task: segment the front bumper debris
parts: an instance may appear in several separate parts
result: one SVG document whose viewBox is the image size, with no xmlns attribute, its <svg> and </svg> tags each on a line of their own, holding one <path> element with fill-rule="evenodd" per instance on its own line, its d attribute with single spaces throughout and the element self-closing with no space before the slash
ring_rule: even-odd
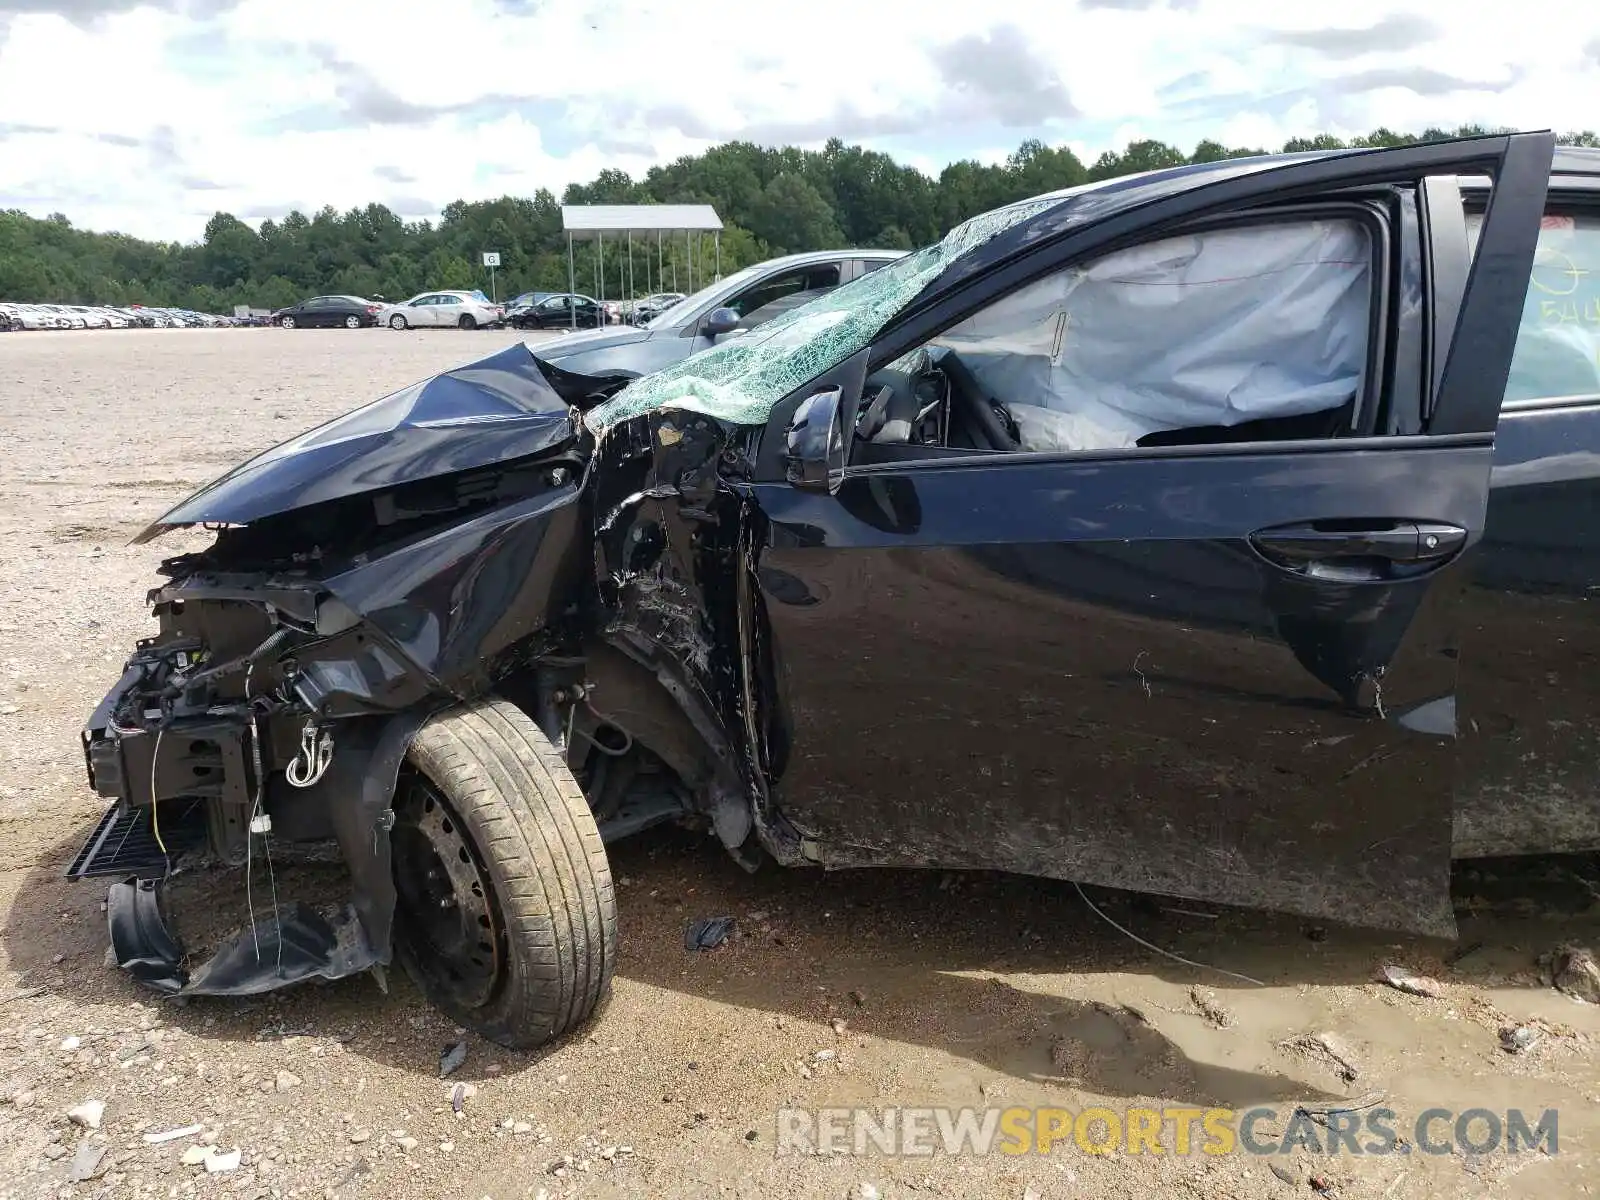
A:
<svg viewBox="0 0 1600 1200">
<path fill-rule="evenodd" d="M 117 965 L 151 988 L 169 994 L 231 996 L 253 995 L 314 978 L 339 979 L 379 966 L 388 959 L 369 942 L 354 905 L 345 905 L 331 920 L 296 902 L 280 905 L 276 917 L 260 921 L 220 947 L 212 958 L 191 973 L 187 968 L 184 947 L 167 926 L 160 905 L 158 880 L 129 878 L 111 886 L 107 903 L 110 938 Z"/>
</svg>

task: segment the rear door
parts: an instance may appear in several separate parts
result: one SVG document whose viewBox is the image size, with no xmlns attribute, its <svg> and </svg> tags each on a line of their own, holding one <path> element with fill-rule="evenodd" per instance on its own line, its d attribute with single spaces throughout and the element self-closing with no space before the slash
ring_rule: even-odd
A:
<svg viewBox="0 0 1600 1200">
<path fill-rule="evenodd" d="M 772 480 L 753 489 L 768 526 L 757 576 L 783 690 L 770 765 L 782 809 L 826 863 L 997 868 L 1446 935 L 1455 930 L 1448 892 L 1460 560 L 1482 534 L 1497 416 L 1548 182 L 1552 137 L 1522 135 L 1313 160 L 1193 190 L 1167 189 L 1134 211 L 1068 231 L 904 319 L 869 351 L 874 366 L 951 335 L 1058 274 L 1071 301 L 1051 317 L 1051 361 L 1073 362 L 1121 346 L 1128 381 L 1100 376 L 1086 399 L 1107 408 L 1146 371 L 1230 403 L 1249 393 L 1270 401 L 1323 388 L 1329 363 L 1351 358 L 1358 378 L 1343 406 L 1220 428 L 1165 429 L 1129 444 L 1007 453 L 912 447 L 872 462 L 860 447 L 831 495 Z M 1303 289 L 1271 302 L 1272 279 L 1302 279 L 1309 261 L 1244 248 L 1237 265 L 1134 323 L 1098 324 L 1075 286 L 1117 254 L 1111 285 L 1137 284 L 1139 270 L 1181 260 L 1195 221 L 1235 238 L 1297 221 L 1327 232 L 1345 220 L 1362 227 L 1362 254 L 1329 253 L 1316 270 L 1365 272 L 1359 318 L 1326 323 Z M 1211 345 L 1186 342 L 1243 279 L 1269 297 L 1248 313 L 1252 353 L 1229 356 L 1227 329 Z M 1469 255 L 1454 175 L 1482 168 L 1499 180 L 1475 258 Z M 1001 401 L 1047 409 L 1059 398 L 1025 374 Z M 1274 328 L 1305 334 L 1293 346 L 1272 343 Z"/>
<path fill-rule="evenodd" d="M 1600 627 L 1592 613 L 1600 577 L 1600 326 L 1600 158 L 1571 152 L 1558 156 L 1496 439 L 1495 467 L 1484 540 L 1472 564 L 1460 689 L 1463 745 L 1457 791 L 1455 852 L 1458 857 L 1600 849 L 1600 786 L 1594 767 L 1600 755 Z M 1476 187 L 1466 193 L 1469 227 L 1481 222 L 1484 196 Z"/>
</svg>

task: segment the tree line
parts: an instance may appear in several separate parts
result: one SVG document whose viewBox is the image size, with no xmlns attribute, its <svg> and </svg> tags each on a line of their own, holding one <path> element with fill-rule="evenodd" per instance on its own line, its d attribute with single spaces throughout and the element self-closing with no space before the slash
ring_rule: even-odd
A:
<svg viewBox="0 0 1600 1200">
<path fill-rule="evenodd" d="M 929 243 L 969 216 L 1040 193 L 1142 171 L 1265 153 L 1263 148 L 1229 147 L 1207 139 L 1189 153 L 1157 140 L 1140 140 L 1085 165 L 1069 148 L 1025 140 L 1003 163 L 952 162 L 935 179 L 878 152 L 832 140 L 820 151 L 733 142 L 650 169 L 639 181 L 618 170 L 603 170 L 591 183 L 568 185 L 559 201 L 547 188 L 530 196 L 448 204 L 437 221 L 405 221 L 381 204 L 263 220 L 257 230 L 229 213 L 215 213 L 197 244 L 163 243 L 76 228 L 64 214 L 37 219 L 15 210 L 0 212 L 0 301 L 169 305 L 219 313 L 238 305 L 280 308 L 312 294 L 333 293 L 400 299 L 431 288 L 489 288 L 481 252 L 499 251 L 498 289 L 503 297 L 527 290 L 566 291 L 569 265 L 560 204 L 711 203 L 721 217 L 720 266 L 724 273 L 781 253 L 846 246 L 908 249 Z M 694 247 L 679 236 L 636 244 L 632 291 L 687 290 L 693 256 L 696 282 L 707 280 L 715 257 L 709 235 Z M 1282 151 L 1391 146 L 1492 132 L 1470 126 L 1411 135 L 1380 129 L 1347 142 L 1328 135 L 1288 141 Z M 576 255 L 577 289 L 616 298 L 628 290 L 623 257 L 612 242 L 601 269 L 591 244 Z M 1600 146 L 1594 132 L 1563 135 L 1563 145 Z"/>
</svg>

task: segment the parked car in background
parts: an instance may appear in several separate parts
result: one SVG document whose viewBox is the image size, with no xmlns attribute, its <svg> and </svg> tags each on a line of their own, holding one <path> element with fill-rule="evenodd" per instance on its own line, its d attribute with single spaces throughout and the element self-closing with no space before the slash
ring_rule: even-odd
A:
<svg viewBox="0 0 1600 1200">
<path fill-rule="evenodd" d="M 312 297 L 295 305 L 275 311 L 272 315 L 274 323 L 285 329 L 343 327 L 352 329 L 376 325 L 381 306 L 365 298 L 347 295 L 325 295 Z M 174 314 L 186 324 L 193 323 L 181 314 Z"/>
<path fill-rule="evenodd" d="M 39 305 L 20 303 L 2 305 L 12 329 L 26 331 L 39 331 L 70 327 L 54 313 Z"/>
<path fill-rule="evenodd" d="M 83 315 L 72 311 L 69 306 L 50 304 L 41 306 L 58 318 L 58 328 L 81 329 L 88 329 L 88 322 Z"/>
<path fill-rule="evenodd" d="M 547 296 L 536 303 L 521 307 L 507 314 L 507 321 L 513 328 L 529 330 L 538 329 L 599 328 L 606 320 L 603 306 L 593 298 L 580 294 L 559 293 Z"/>
<path fill-rule="evenodd" d="M 669 308 L 686 298 L 686 294 L 675 292 L 659 292 L 643 298 L 633 303 L 630 315 L 630 324 L 642 325 L 658 316 Z"/>
<path fill-rule="evenodd" d="M 535 304 L 558 293 L 543 291 L 530 291 L 519 294 L 506 302 L 504 306 L 508 316 L 513 309 L 525 307 Z"/>
<path fill-rule="evenodd" d="M 533 352 L 542 359 L 577 373 L 643 375 L 662 368 L 716 344 L 722 338 L 759 327 L 773 310 L 768 307 L 785 297 L 801 292 L 815 297 L 904 257 L 902 251 L 853 249 L 811 252 L 770 260 L 744 268 L 666 308 L 646 324 L 582 334 L 539 346 Z"/>
<path fill-rule="evenodd" d="M 504 322 L 505 308 L 482 297 L 482 292 L 450 290 L 437 290 L 419 294 L 406 301 L 382 307 L 376 314 L 376 321 L 393 329 L 452 327 L 464 329 L 497 327 Z"/>
</svg>

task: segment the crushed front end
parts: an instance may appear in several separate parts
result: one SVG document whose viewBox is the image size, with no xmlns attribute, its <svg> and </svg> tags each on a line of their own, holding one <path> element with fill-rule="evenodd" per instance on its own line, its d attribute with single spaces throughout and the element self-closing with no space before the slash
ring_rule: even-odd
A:
<svg viewBox="0 0 1600 1200">
<path fill-rule="evenodd" d="M 431 689 L 428 681 L 367 631 L 348 609 L 311 579 L 238 578 L 197 572 L 150 593 L 160 633 L 138 644 L 120 680 L 96 709 L 82 733 L 90 783 L 114 803 L 68 871 L 72 877 L 113 876 L 107 911 L 117 963 L 154 988 L 172 992 L 246 994 L 311 977 L 338 978 L 389 961 L 388 927 L 379 904 L 387 883 L 386 837 L 387 802 L 361 813 L 362 775 L 382 766 L 379 744 L 419 725 Z M 338 838 L 358 896 L 331 913 L 293 903 L 247 912 L 247 928 L 205 964 L 193 969 L 160 910 L 160 886 L 169 876 L 205 865 L 250 868 L 253 846 L 268 845 L 275 832 L 280 843 Z M 390 788 L 399 755 L 390 754 Z"/>
<path fill-rule="evenodd" d="M 156 521 L 138 542 L 174 528 L 205 526 L 216 534 L 206 549 L 168 559 L 148 599 L 159 630 L 141 642 L 81 733 L 90 784 L 111 806 L 68 870 L 69 876 L 111 878 L 108 919 L 115 960 L 143 982 L 166 993 L 245 995 L 312 978 L 336 979 L 388 964 L 399 901 L 390 848 L 396 786 L 411 741 L 432 714 L 484 695 L 552 650 L 582 575 L 581 497 L 586 453 L 574 393 L 585 381 L 545 370 L 520 346 L 403 390 L 277 447 L 227 474 Z M 195 877 L 203 867 L 234 873 L 208 908 L 234 922 L 230 934 L 206 961 L 190 954 L 163 914 L 162 889 L 177 876 Z M 280 887 L 286 856 L 336 845 L 349 874 L 349 899 L 301 904 Z"/>
</svg>

